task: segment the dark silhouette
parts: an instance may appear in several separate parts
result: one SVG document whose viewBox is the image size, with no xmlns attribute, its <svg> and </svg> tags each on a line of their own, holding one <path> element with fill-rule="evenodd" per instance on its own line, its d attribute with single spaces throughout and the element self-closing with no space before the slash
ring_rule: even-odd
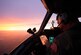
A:
<svg viewBox="0 0 81 55">
<path fill-rule="evenodd" d="M 81 4 L 80 0 L 41 0 L 45 6 L 45 7 L 47 10 L 47 12 L 42 23 L 38 32 L 34 34 L 34 33 L 30 28 L 28 32 L 33 34 L 33 35 L 22 43 L 15 49 L 9 54 L 12 55 L 31 55 L 30 53 L 37 48 L 37 51 L 35 51 L 39 54 L 37 55 L 47 55 L 45 54 L 44 54 L 45 52 L 41 50 L 46 50 L 43 48 L 37 46 L 42 46 L 41 41 L 40 43 L 40 38 L 38 38 L 42 35 L 42 31 L 43 32 L 46 25 L 50 18 L 53 13 L 54 13 L 58 14 L 57 19 L 59 25 L 57 26 L 59 27 L 63 30 L 62 34 L 59 35 L 55 37 L 55 39 L 52 45 L 49 46 L 49 43 L 48 46 L 46 45 L 47 46 L 50 53 L 50 54 L 46 54 L 49 55 L 53 54 L 51 55 L 81 55 L 81 51 L 78 50 L 81 50 L 81 25 L 78 21 L 77 18 L 80 17 L 81 17 Z M 66 20 L 65 18 L 63 19 L 63 17 L 65 17 L 67 16 L 61 16 L 59 17 L 59 15 L 64 13 L 65 11 L 66 15 L 69 11 L 69 13 L 67 17 L 68 17 Z M 62 18 L 61 20 L 60 18 L 61 18 Z M 60 20 L 59 22 L 59 18 Z"/>
<path fill-rule="evenodd" d="M 81 46 L 81 24 L 78 19 L 78 17 L 70 15 L 72 13 L 68 13 L 64 12 L 62 13 L 58 13 L 57 17 L 57 21 L 59 26 L 57 27 L 61 27 L 59 28 L 63 30 L 63 31 L 60 35 L 56 36 L 54 43 L 50 46 L 51 45 L 47 45 L 49 42 L 46 43 L 47 47 L 49 47 L 51 52 L 51 54 L 55 55 L 59 54 L 60 55 L 81 55 L 81 50 L 80 52 Z"/>
<path fill-rule="evenodd" d="M 36 28 L 34 27 L 32 31 L 35 33 L 36 32 Z"/>
<path fill-rule="evenodd" d="M 35 34 L 36 30 L 35 26 L 32 31 L 30 27 L 27 31 L 27 32 L 31 34 Z"/>
<path fill-rule="evenodd" d="M 35 33 L 31 30 L 31 29 L 30 27 L 27 31 L 28 33 L 33 34 Z"/>
</svg>

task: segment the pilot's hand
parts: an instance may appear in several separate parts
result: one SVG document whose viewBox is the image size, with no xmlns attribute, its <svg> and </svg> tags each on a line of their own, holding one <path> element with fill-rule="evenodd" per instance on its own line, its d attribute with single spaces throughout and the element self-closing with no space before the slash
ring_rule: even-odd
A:
<svg viewBox="0 0 81 55">
<path fill-rule="evenodd" d="M 43 36 L 40 36 L 41 41 L 43 45 L 47 45 L 46 44 L 48 41 L 47 37 L 45 35 L 41 35 Z"/>
<path fill-rule="evenodd" d="M 45 44 L 48 48 L 50 45 L 50 44 L 46 36 L 44 35 L 43 34 L 40 38 L 41 41 L 44 46 Z"/>
</svg>

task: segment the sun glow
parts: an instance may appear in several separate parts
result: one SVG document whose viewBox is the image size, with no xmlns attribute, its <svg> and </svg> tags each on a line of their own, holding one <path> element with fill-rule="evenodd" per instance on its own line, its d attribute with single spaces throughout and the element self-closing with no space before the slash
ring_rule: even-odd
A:
<svg viewBox="0 0 81 55">
<path fill-rule="evenodd" d="M 6 30 L 17 30 L 17 28 L 15 27 L 11 27 Z"/>
<path fill-rule="evenodd" d="M 18 26 L 14 27 L 16 26 L 12 27 L 14 26 L 10 27 L 12 26 L 8 27 L 0 27 L 0 30 L 27 30 L 27 28 L 23 26 L 21 27 L 16 27 Z"/>
</svg>

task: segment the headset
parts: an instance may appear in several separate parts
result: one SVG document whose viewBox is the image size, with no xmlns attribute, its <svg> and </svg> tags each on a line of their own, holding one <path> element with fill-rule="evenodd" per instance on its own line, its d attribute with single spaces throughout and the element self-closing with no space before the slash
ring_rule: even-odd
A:
<svg viewBox="0 0 81 55">
<path fill-rule="evenodd" d="M 59 16 L 62 20 L 60 24 L 57 25 L 59 26 L 61 24 L 67 24 L 69 22 L 69 18 L 67 13 L 59 13 L 56 18 L 58 20 L 59 18 Z"/>
<path fill-rule="evenodd" d="M 59 18 L 59 16 L 62 20 L 60 23 L 60 25 L 59 23 L 57 27 L 62 24 L 66 25 L 67 24 L 70 22 L 75 22 L 76 19 L 78 22 L 77 16 L 72 13 L 66 12 L 61 12 L 63 13 L 58 13 L 56 19 L 57 21 Z"/>
</svg>

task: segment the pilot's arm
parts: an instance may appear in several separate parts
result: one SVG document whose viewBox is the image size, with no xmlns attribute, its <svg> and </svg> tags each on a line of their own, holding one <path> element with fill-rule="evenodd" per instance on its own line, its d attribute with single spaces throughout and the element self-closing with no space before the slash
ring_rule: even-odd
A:
<svg viewBox="0 0 81 55">
<path fill-rule="evenodd" d="M 50 43 L 46 37 L 42 37 L 44 38 L 41 38 L 42 44 L 45 45 L 46 45 L 46 46 L 49 50 L 51 53 L 52 54 L 56 54 L 57 52 L 57 43 L 56 45 L 55 40 L 51 45 Z"/>
</svg>

